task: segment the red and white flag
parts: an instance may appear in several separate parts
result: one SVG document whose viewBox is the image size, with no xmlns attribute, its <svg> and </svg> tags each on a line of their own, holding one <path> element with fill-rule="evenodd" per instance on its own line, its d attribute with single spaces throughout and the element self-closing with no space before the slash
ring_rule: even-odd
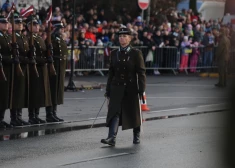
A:
<svg viewBox="0 0 235 168">
<path fill-rule="evenodd" d="M 31 15 L 31 13 L 32 15 L 34 11 L 34 7 L 32 4 L 30 7 L 23 11 L 21 11 L 20 15 L 23 17 L 27 17 Z"/>
<path fill-rule="evenodd" d="M 52 7 L 51 5 L 47 14 L 46 23 L 50 22 L 52 18 Z"/>
<path fill-rule="evenodd" d="M 14 3 L 12 3 L 12 6 L 8 15 L 7 16 L 7 20 L 9 18 L 11 14 L 15 11 L 16 8 Z"/>
</svg>

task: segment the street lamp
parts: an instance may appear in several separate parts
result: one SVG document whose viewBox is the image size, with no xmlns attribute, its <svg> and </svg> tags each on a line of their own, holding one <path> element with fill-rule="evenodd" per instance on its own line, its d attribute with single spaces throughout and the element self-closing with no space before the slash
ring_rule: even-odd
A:
<svg viewBox="0 0 235 168">
<path fill-rule="evenodd" d="M 69 82 L 66 88 L 65 89 L 66 92 L 68 90 L 77 91 L 77 89 L 75 85 L 73 80 L 74 70 L 74 60 L 73 56 L 74 46 L 74 39 L 75 23 L 75 0 L 73 0 L 73 8 L 72 23 L 72 32 L 71 45 L 72 43 L 71 48 L 71 53 L 70 66 L 71 70 L 70 75 Z"/>
</svg>

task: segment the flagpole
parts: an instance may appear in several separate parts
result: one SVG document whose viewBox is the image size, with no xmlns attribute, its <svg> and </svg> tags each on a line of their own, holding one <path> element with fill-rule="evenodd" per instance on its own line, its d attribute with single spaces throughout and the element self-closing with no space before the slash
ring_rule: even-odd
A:
<svg viewBox="0 0 235 168">
<path fill-rule="evenodd" d="M 68 90 L 77 91 L 77 89 L 75 85 L 73 80 L 74 70 L 74 60 L 73 56 L 74 48 L 74 33 L 75 29 L 74 31 L 75 27 L 75 0 L 73 0 L 73 12 L 72 27 L 72 31 L 71 46 L 71 53 L 70 66 L 71 72 L 70 70 L 70 75 L 69 82 L 66 88 L 65 89 L 66 92 Z"/>
</svg>

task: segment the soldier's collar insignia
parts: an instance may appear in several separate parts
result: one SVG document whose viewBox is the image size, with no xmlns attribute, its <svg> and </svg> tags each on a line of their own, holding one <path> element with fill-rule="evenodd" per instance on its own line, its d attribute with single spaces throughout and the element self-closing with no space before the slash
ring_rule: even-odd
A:
<svg viewBox="0 0 235 168">
<path fill-rule="evenodd" d="M 3 35 L 0 31 L 0 36 L 4 36 Z"/>
<path fill-rule="evenodd" d="M 18 33 L 15 34 L 18 36 L 20 36 L 20 34 Z"/>
<path fill-rule="evenodd" d="M 58 37 L 55 38 L 60 41 L 60 38 Z"/>
</svg>

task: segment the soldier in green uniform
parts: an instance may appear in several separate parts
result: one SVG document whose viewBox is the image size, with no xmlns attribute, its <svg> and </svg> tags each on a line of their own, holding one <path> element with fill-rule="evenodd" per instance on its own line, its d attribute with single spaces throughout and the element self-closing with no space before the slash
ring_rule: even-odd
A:
<svg viewBox="0 0 235 168">
<path fill-rule="evenodd" d="M 227 69 L 228 63 L 230 56 L 230 41 L 228 37 L 227 36 L 227 32 L 226 28 L 221 28 L 220 33 L 218 47 L 217 47 L 215 55 L 216 61 L 218 65 L 219 78 L 219 82 L 216 84 L 214 85 L 217 87 L 224 87 L 226 86 L 227 76 Z"/>
<path fill-rule="evenodd" d="M 53 64 L 53 60 L 52 58 L 47 56 L 47 48 L 45 42 L 42 38 L 42 37 L 37 34 L 39 31 L 39 25 L 38 21 L 35 17 L 31 16 L 29 17 L 28 17 L 26 21 L 26 25 L 28 30 L 33 33 L 33 45 L 32 47 L 30 43 L 30 48 L 34 48 L 35 50 L 35 60 L 36 60 L 39 77 L 35 76 L 35 74 L 33 71 L 29 71 L 29 102 L 28 107 L 29 117 L 29 121 L 31 124 L 35 124 L 46 123 L 46 121 L 39 118 L 39 111 L 41 107 L 44 107 L 51 106 L 51 97 L 49 80 L 49 76 L 47 66 L 49 64 Z M 33 22 L 32 30 L 31 28 L 31 22 Z"/>
<path fill-rule="evenodd" d="M 121 28 L 118 33 L 119 37 L 120 48 L 112 51 L 110 58 L 111 59 L 105 96 L 109 99 L 108 112 L 107 116 L 106 123 L 109 128 L 109 131 L 107 139 L 102 139 L 101 142 L 102 143 L 114 146 L 116 142 L 116 135 L 118 130 L 118 126 L 122 124 L 122 130 L 133 129 L 133 143 L 136 144 L 140 143 L 140 127 L 142 123 L 141 111 L 140 107 L 139 96 L 143 99 L 143 94 L 145 90 L 146 84 L 145 66 L 143 58 L 141 51 L 135 49 L 130 45 L 131 37 L 131 33 L 130 29 L 126 28 Z"/>
<path fill-rule="evenodd" d="M 66 64 L 66 60 L 68 53 L 68 51 L 66 43 L 62 38 L 61 36 L 64 30 L 63 22 L 59 21 L 52 21 L 53 28 L 53 32 L 51 36 L 51 40 L 53 49 L 53 55 L 54 65 L 56 72 L 57 76 L 50 76 L 50 86 L 51 92 L 52 106 L 50 106 L 46 107 L 47 119 L 46 117 L 47 122 L 53 122 L 64 121 L 64 120 L 58 117 L 57 114 L 57 105 L 62 104 L 63 104 L 64 98 L 64 84 L 65 74 Z"/>
<path fill-rule="evenodd" d="M 12 98 L 12 93 L 13 83 L 12 79 L 14 78 L 14 64 L 19 62 L 18 60 L 14 60 L 12 56 L 12 49 L 11 42 L 11 38 L 8 34 L 7 36 L 8 25 L 8 21 L 4 16 L 0 16 L 0 52 L 2 56 L 2 62 L 3 70 L 5 74 L 7 80 L 6 81 L 2 80 L 0 82 L 0 128 L 4 129 L 5 128 L 12 128 L 12 125 L 9 124 L 4 121 L 5 111 L 10 108 L 10 106 Z"/>
<path fill-rule="evenodd" d="M 28 38 L 21 33 L 23 29 L 23 21 L 16 12 L 14 15 L 15 29 L 15 34 L 16 40 L 18 47 L 19 58 L 22 71 L 24 75 L 25 76 L 16 76 L 16 74 L 14 78 L 13 91 L 13 96 L 14 98 L 12 102 L 12 107 L 10 111 L 11 113 L 11 120 L 10 124 L 14 126 L 30 125 L 29 124 L 29 123 L 23 120 L 22 119 L 22 108 L 27 108 L 28 104 L 28 72 L 29 74 L 28 63 L 36 62 L 34 61 L 36 60 L 30 59 L 28 52 L 29 54 L 29 49 Z"/>
</svg>

